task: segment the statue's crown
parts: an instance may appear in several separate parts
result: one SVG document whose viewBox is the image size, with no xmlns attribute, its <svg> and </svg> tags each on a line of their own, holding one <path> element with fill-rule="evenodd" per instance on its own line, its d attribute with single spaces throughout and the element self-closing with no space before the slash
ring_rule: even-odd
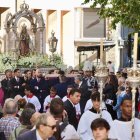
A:
<svg viewBox="0 0 140 140">
<path fill-rule="evenodd" d="M 23 4 L 20 5 L 21 12 L 22 11 L 27 11 L 29 9 L 29 5 L 25 3 L 25 2 L 24 0 Z"/>
</svg>

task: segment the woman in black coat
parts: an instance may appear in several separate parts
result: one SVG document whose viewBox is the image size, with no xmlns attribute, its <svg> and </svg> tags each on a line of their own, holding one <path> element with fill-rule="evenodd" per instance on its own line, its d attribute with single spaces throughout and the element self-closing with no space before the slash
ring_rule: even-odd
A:
<svg viewBox="0 0 140 140">
<path fill-rule="evenodd" d="M 107 81 L 103 90 L 103 93 L 105 97 L 105 103 L 108 111 L 111 115 L 113 119 L 116 119 L 117 118 L 116 113 L 113 109 L 113 105 L 117 104 L 116 103 L 116 94 L 118 86 L 117 77 L 116 79 L 115 75 L 109 75 L 107 79 Z"/>
</svg>

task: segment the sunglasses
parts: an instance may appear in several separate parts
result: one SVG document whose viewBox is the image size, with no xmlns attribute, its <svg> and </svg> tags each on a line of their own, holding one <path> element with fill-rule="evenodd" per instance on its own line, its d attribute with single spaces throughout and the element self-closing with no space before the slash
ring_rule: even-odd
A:
<svg viewBox="0 0 140 140">
<path fill-rule="evenodd" d="M 53 126 L 45 124 L 44 124 L 42 125 L 47 126 L 51 128 L 52 130 L 56 128 L 56 125 L 51 125 Z"/>
</svg>

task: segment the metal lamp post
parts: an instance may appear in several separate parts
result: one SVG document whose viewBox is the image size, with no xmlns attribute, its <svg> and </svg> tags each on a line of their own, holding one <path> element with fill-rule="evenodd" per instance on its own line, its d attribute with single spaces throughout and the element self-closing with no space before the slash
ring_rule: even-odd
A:
<svg viewBox="0 0 140 140">
<path fill-rule="evenodd" d="M 48 41 L 49 45 L 49 50 L 52 54 L 52 61 L 54 65 L 54 53 L 56 50 L 58 39 L 54 36 L 55 32 L 53 30 L 51 33 L 51 39 L 50 37 Z"/>
</svg>

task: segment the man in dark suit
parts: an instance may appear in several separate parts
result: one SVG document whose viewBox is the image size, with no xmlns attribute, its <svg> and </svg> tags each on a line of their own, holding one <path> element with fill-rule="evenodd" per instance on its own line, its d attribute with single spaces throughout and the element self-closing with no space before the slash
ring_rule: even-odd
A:
<svg viewBox="0 0 140 140">
<path fill-rule="evenodd" d="M 64 102 L 64 107 L 68 115 L 68 120 L 70 124 L 74 126 L 77 131 L 78 121 L 78 120 L 76 116 L 76 112 L 75 105 L 79 103 L 81 97 L 81 93 L 79 89 L 72 89 L 69 94 L 69 98 Z"/>
<path fill-rule="evenodd" d="M 30 70 L 25 70 L 23 74 L 23 75 L 22 79 L 25 84 L 28 85 L 29 85 L 32 77 L 31 72 Z"/>
<path fill-rule="evenodd" d="M 59 83 L 54 86 L 55 87 L 57 91 L 57 95 L 61 98 L 62 98 L 67 95 L 67 87 L 68 85 L 67 80 L 65 76 L 61 76 L 60 74 L 59 79 Z"/>
<path fill-rule="evenodd" d="M 84 112 L 84 110 L 86 103 L 90 98 L 91 93 L 88 89 L 87 83 L 84 79 L 83 81 L 83 77 L 81 75 L 77 75 L 75 78 L 75 83 L 77 84 L 77 88 L 81 90 L 81 98 L 80 102 L 81 114 L 85 113 Z"/>
<path fill-rule="evenodd" d="M 6 76 L 1 82 L 2 88 L 4 92 L 4 101 L 8 98 L 10 98 L 12 89 L 11 84 L 12 75 L 12 71 L 9 69 L 8 68 L 5 72 L 5 76 Z"/>
<path fill-rule="evenodd" d="M 30 81 L 30 85 L 33 91 L 34 91 L 34 95 L 37 96 L 37 97 L 39 100 L 41 104 L 41 108 L 40 112 L 43 112 L 43 105 L 45 97 L 50 93 L 46 91 L 48 91 L 48 87 L 47 83 L 44 78 L 43 76 L 42 78 L 42 74 L 39 68 L 38 70 L 37 68 L 36 73 L 36 78 L 35 78 Z"/>
<path fill-rule="evenodd" d="M 57 140 L 53 137 L 52 137 L 54 133 L 56 130 L 56 121 L 53 116 L 52 116 L 44 113 L 40 115 L 37 121 L 36 125 L 36 129 L 31 131 L 26 132 L 20 135 L 17 139 L 18 140 L 42 140 L 40 139 L 45 140 Z"/>
<path fill-rule="evenodd" d="M 11 97 L 13 98 L 17 95 L 25 96 L 24 95 L 24 88 L 25 84 L 22 78 L 21 79 L 21 74 L 19 69 L 15 69 L 14 72 L 14 77 L 11 79 L 12 93 Z"/>
</svg>

